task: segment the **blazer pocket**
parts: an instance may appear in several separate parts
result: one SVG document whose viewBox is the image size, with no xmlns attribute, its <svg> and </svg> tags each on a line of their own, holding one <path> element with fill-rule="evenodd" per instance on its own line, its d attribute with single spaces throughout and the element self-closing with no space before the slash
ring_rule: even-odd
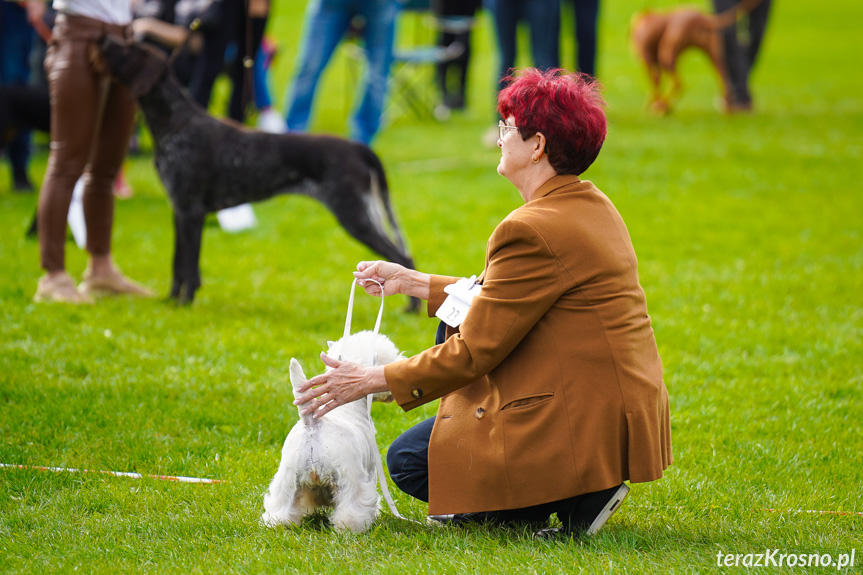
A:
<svg viewBox="0 0 863 575">
<path fill-rule="evenodd" d="M 515 410 L 524 409 L 537 406 L 548 402 L 554 397 L 554 393 L 543 393 L 545 394 L 540 394 L 518 398 L 504 405 L 501 409 L 501 411 Z"/>
</svg>

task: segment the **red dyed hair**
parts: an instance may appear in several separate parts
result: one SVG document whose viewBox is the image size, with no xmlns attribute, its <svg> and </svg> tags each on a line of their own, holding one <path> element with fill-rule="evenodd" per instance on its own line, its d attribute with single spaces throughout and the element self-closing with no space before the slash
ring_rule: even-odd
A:
<svg viewBox="0 0 863 575">
<path fill-rule="evenodd" d="M 607 122 L 604 109 L 605 102 L 601 94 L 601 87 L 595 79 L 583 73 L 570 73 L 560 69 L 542 71 L 535 68 L 526 68 L 518 76 L 508 78 L 509 84 L 498 94 L 498 110 L 502 118 L 514 117 L 521 136 L 525 140 L 540 132 L 545 136 L 549 162 L 558 174 L 581 174 L 591 165 L 598 155 L 607 134 Z"/>
</svg>

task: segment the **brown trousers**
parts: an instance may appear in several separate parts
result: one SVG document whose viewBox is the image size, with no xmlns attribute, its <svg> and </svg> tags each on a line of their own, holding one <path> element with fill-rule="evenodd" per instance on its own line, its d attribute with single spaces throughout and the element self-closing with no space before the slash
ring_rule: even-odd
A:
<svg viewBox="0 0 863 575">
<path fill-rule="evenodd" d="M 83 203 L 87 232 L 87 251 L 94 256 L 109 255 L 114 207 L 113 182 L 121 168 L 133 127 L 136 103 L 126 88 L 112 81 L 106 74 L 95 69 L 91 62 L 92 51 L 101 37 L 106 34 L 127 38 L 130 34 L 129 27 L 108 24 L 91 18 L 61 14 L 57 18 L 53 32 L 53 41 L 46 56 L 45 65 L 50 87 L 51 107 L 51 146 L 47 169 L 39 198 L 38 219 L 41 265 L 48 272 L 65 270 L 66 220 L 76 181 L 83 175 L 84 188 Z"/>
</svg>

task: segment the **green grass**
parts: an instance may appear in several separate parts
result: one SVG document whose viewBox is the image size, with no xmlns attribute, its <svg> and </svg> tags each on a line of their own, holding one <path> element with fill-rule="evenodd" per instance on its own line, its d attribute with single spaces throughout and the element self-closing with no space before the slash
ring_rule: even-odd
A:
<svg viewBox="0 0 863 575">
<path fill-rule="evenodd" d="M 617 204 L 633 237 L 670 394 L 675 462 L 660 482 L 636 485 L 624 508 L 597 537 L 566 544 L 534 542 L 525 533 L 494 529 L 435 530 L 398 521 L 385 512 L 367 535 L 339 535 L 317 522 L 298 530 L 267 530 L 258 525 L 263 493 L 277 466 L 281 441 L 295 420 L 286 373 L 291 356 L 317 372 L 317 352 L 341 333 L 352 268 L 373 255 L 346 235 L 326 210 L 307 198 L 282 197 L 257 206 L 258 228 L 233 236 L 208 225 L 202 258 L 204 286 L 192 308 L 177 308 L 163 301 L 105 300 L 87 309 L 31 302 L 39 273 L 37 244 L 23 237 L 37 197 L 8 192 L 9 168 L 0 168 L 0 462 L 211 477 L 228 481 L 218 485 L 190 485 L 89 475 L 0 470 L 0 572 L 260 572 L 417 573 L 696 572 L 729 571 L 716 566 L 716 553 L 851 553 L 863 564 L 863 516 L 797 513 L 798 509 L 862 512 L 863 285 L 863 84 L 859 72 L 861 6 L 854 0 L 776 3 L 754 83 L 757 113 L 727 118 L 714 110 L 717 83 L 703 55 L 687 54 L 681 62 L 687 90 L 674 115 L 660 119 L 645 112 L 646 78 L 625 44 L 628 20 L 643 1 L 603 2 L 600 70 L 609 103 L 610 135 L 597 164 L 586 174 Z M 481 147 L 480 137 L 491 123 L 494 52 L 487 19 L 477 29 L 469 110 L 440 125 L 394 113 L 374 145 L 388 170 L 394 205 L 417 263 L 425 271 L 465 275 L 480 272 L 487 238 L 497 222 L 521 203 L 515 190 L 494 172 L 499 152 Z M 117 204 L 113 254 L 120 266 L 163 294 L 169 289 L 172 244 L 171 213 L 148 156 L 130 158 L 127 169 L 136 197 Z M 313 129 L 344 134 L 350 66 L 340 56 L 326 76 Z M 282 49 L 273 79 L 277 104 L 290 76 L 301 26 L 302 2 L 281 2 L 271 24 Z M 409 355 L 430 345 L 435 324 L 423 316 L 403 314 L 405 299 L 388 300 L 383 329 Z M 387 445 L 405 428 L 434 413 L 432 405 L 405 414 L 391 405 L 374 407 L 380 445 Z M 372 326 L 377 302 L 359 297 L 353 325 Z M 70 242 L 66 253 L 70 272 L 79 277 L 86 257 Z M 427 508 L 396 493 L 401 511 L 422 520 Z M 47 158 L 43 149 L 30 170 L 38 182 Z M 771 567 L 762 571 L 804 572 L 808 570 Z"/>
</svg>

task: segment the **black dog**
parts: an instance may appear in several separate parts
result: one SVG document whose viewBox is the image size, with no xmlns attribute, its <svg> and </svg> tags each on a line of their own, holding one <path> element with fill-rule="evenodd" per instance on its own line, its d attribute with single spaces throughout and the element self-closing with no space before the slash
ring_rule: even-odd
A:
<svg viewBox="0 0 863 575">
<path fill-rule="evenodd" d="M 174 277 L 171 296 L 182 303 L 190 303 L 200 285 L 199 258 L 205 215 L 222 209 L 269 198 L 277 194 L 300 193 L 317 199 L 330 209 L 349 234 L 387 259 L 413 268 L 413 261 L 407 253 L 389 202 L 387 182 L 380 160 L 367 146 L 335 137 L 291 134 L 262 133 L 211 117 L 187 95 L 170 73 L 168 58 L 149 46 L 134 42 L 127 44 L 107 36 L 101 43 L 100 52 L 107 71 L 119 82 L 127 86 L 137 99 L 153 137 L 155 165 L 173 206 L 175 223 Z M 386 236 L 381 215 L 382 206 L 398 243 Z M 411 309 L 418 309 L 418 301 L 412 300 Z"/>
<path fill-rule="evenodd" d="M 5 149 L 17 135 L 20 131 L 33 130 L 50 132 L 50 102 L 48 89 L 24 85 L 10 85 L 0 87 L 0 157 Z M 15 187 L 17 191 L 29 191 L 32 187 L 25 173 L 14 173 Z"/>
</svg>

